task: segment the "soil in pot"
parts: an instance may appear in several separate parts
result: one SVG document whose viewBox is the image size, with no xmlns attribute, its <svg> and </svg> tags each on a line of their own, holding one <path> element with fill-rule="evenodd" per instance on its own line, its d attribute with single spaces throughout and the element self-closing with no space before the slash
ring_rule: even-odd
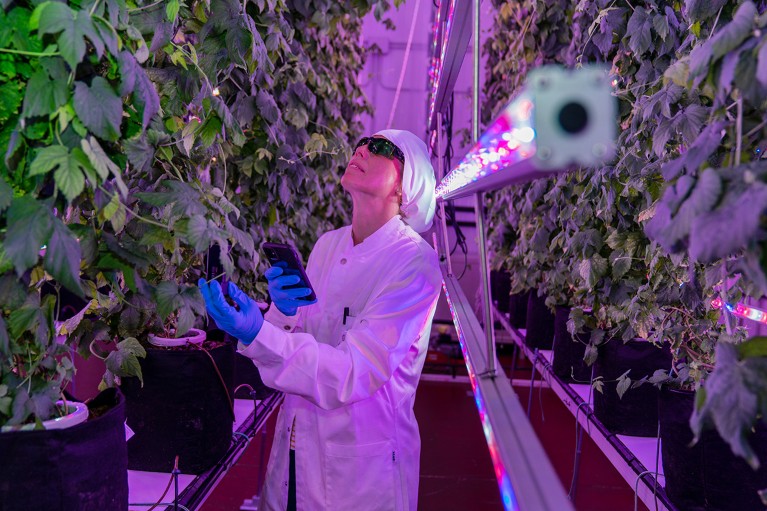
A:
<svg viewBox="0 0 767 511">
<path fill-rule="evenodd" d="M 630 369 L 629 376 L 633 382 L 645 376 L 651 377 L 657 369 L 669 370 L 672 362 L 671 355 L 666 346 L 658 347 L 643 339 L 632 340 L 625 343 L 619 339 L 612 339 L 600 346 L 594 370 L 594 377 L 602 376 L 604 383 L 603 392 L 594 392 L 594 411 L 597 418 L 612 432 L 625 435 L 649 437 L 657 436 L 658 425 L 657 404 L 657 387 L 647 384 L 627 390 L 621 399 L 618 395 L 616 380 L 624 373 Z"/>
<path fill-rule="evenodd" d="M 589 330 L 575 336 L 571 335 L 567 329 L 567 322 L 569 318 L 570 311 L 569 307 L 557 306 L 555 314 L 555 321 L 553 351 L 553 373 L 566 383 L 589 383 L 591 379 L 592 368 L 585 363 L 583 359 L 590 334 Z"/>
<path fill-rule="evenodd" d="M 762 465 L 758 471 L 752 470 L 743 459 L 735 456 L 728 445 L 715 430 L 705 430 L 697 444 L 690 447 L 693 437 L 689 424 L 694 405 L 694 392 L 664 388 L 660 391 L 658 400 L 663 468 L 666 482 L 665 490 L 669 498 L 680 510 L 701 511 L 763 511 L 765 506 L 761 504 L 757 491 L 767 487 L 767 431 L 767 427 L 760 422 L 748 439 L 752 446 L 759 455 Z"/>
<path fill-rule="evenodd" d="M 233 419 L 232 402 L 235 346 L 231 343 L 206 341 L 202 344 L 203 350 L 183 347 L 165 348 L 147 348 L 147 358 L 140 360 L 144 381 L 143 388 L 137 378 L 124 378 L 121 387 L 126 396 L 128 425 L 136 433 L 128 442 L 129 468 L 135 470 L 169 472 L 173 469 L 175 455 L 179 455 L 179 469 L 186 474 L 200 474 L 215 465 L 227 451 L 231 443 Z"/>
<path fill-rule="evenodd" d="M 7 511 L 43 510 L 48 511 L 128 511 L 127 452 L 125 438 L 125 400 L 117 389 L 107 389 L 87 403 L 90 411 L 101 409 L 100 415 L 92 413 L 89 420 L 65 429 L 8 432 L 0 434 L 0 509 Z"/>
<path fill-rule="evenodd" d="M 539 297 L 536 291 L 531 291 L 529 297 L 526 315 L 526 329 L 525 344 L 532 349 L 550 350 L 552 348 L 554 335 L 554 315 L 545 304 L 546 296 L 544 295 Z"/>
</svg>

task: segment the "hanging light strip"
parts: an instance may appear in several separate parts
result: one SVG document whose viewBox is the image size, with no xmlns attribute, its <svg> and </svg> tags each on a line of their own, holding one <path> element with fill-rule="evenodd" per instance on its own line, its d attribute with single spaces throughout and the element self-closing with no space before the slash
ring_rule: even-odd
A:
<svg viewBox="0 0 767 511">
<path fill-rule="evenodd" d="M 444 113 L 448 100 L 457 80 L 468 46 L 471 35 L 471 0 L 443 0 L 438 11 L 436 38 L 432 50 L 432 67 L 429 72 L 434 78 L 431 82 L 431 91 L 429 99 L 428 125 L 429 129 L 436 129 L 437 113 Z"/>
<path fill-rule="evenodd" d="M 430 66 L 428 74 L 431 92 L 429 96 L 429 118 L 432 118 L 435 108 L 437 92 L 439 81 L 439 77 L 441 69 L 443 41 L 442 36 L 442 25 L 441 21 L 443 8 L 442 10 L 443 3 L 451 0 L 442 0 L 436 14 L 435 20 L 432 29 L 432 46 Z"/>
<path fill-rule="evenodd" d="M 446 285 L 443 280 L 443 288 L 455 326 L 464 360 L 466 364 L 473 393 L 486 439 L 505 510 L 510 511 L 519 510 L 509 476 L 504 466 L 494 434 L 487 414 L 485 405 L 480 388 L 477 384 L 475 371 L 471 364 L 466 344 L 466 340 L 461 328 L 460 321 L 456 320 L 458 317 Z"/>
<path fill-rule="evenodd" d="M 737 305 L 727 304 L 726 305 L 727 310 L 736 316 L 766 324 L 767 324 L 767 312 L 761 310 L 753 307 L 748 306 L 742 303 L 738 303 Z M 714 309 L 721 309 L 723 305 L 721 298 L 716 298 L 710 303 Z"/>
<path fill-rule="evenodd" d="M 436 198 L 448 198 L 449 194 L 472 184 L 482 179 L 487 178 L 510 166 L 531 158 L 536 152 L 536 134 L 532 124 L 533 103 L 527 94 L 522 94 L 508 105 L 477 143 L 461 161 L 439 184 L 436 189 Z"/>
<path fill-rule="evenodd" d="M 609 70 L 600 65 L 592 64 L 573 71 L 556 65 L 544 66 L 533 70 L 528 74 L 524 85 L 461 161 L 436 187 L 437 199 L 451 200 L 479 192 L 497 189 L 507 185 L 523 183 L 577 167 L 589 167 L 601 165 L 613 158 L 616 152 L 617 124 L 617 105 Z"/>
<path fill-rule="evenodd" d="M 505 511 L 573 511 L 573 507 L 530 422 L 527 415 L 511 385 L 509 379 L 502 370 L 493 374 L 476 372 L 485 370 L 487 356 L 495 356 L 494 350 L 487 350 L 482 328 L 459 282 L 454 276 L 446 274 L 447 269 L 443 264 L 443 286 L 466 366 L 504 507 Z"/>
</svg>

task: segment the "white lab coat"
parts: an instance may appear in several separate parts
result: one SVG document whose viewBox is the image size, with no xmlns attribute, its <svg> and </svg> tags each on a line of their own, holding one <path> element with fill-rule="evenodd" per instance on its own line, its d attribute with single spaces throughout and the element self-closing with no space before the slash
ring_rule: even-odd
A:
<svg viewBox="0 0 767 511">
<path fill-rule="evenodd" d="M 417 509 L 420 444 L 419 430 L 413 411 L 415 393 L 426 354 L 431 325 L 442 282 L 437 256 L 434 249 L 397 216 L 355 247 L 349 226 L 325 234 L 318 240 L 308 260 L 306 271 L 319 299 L 316 304 L 299 308 L 299 314 L 288 318 L 272 307 L 258 336 L 249 347 L 240 346 L 240 352 L 253 360 L 266 384 L 286 393 L 278 419 L 261 500 L 262 510 L 285 511 L 288 493 L 290 429 L 295 417 L 297 504 L 298 511 L 404 511 Z M 345 306 L 351 310 L 345 326 L 342 322 Z"/>
</svg>

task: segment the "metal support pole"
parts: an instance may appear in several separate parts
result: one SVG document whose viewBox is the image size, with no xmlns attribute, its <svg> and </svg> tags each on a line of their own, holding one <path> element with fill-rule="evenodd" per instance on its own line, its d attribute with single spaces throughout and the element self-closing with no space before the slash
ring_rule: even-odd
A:
<svg viewBox="0 0 767 511">
<path fill-rule="evenodd" d="M 438 228 L 441 232 L 443 243 L 444 255 L 447 266 L 447 273 L 449 277 L 453 275 L 451 260 L 450 247 L 447 231 L 445 208 L 444 200 L 440 200 L 439 203 L 441 218 L 441 222 L 439 222 Z M 444 177 L 445 173 L 444 162 L 443 156 L 444 152 L 442 137 L 442 114 L 437 112 L 437 150 L 438 154 L 437 177 L 437 182 L 440 183 Z"/>
<path fill-rule="evenodd" d="M 495 364 L 495 347 L 492 308 L 492 304 L 487 257 L 485 230 L 483 192 L 478 192 L 475 198 L 475 211 L 479 250 L 479 266 L 482 288 L 484 319 L 484 328 L 487 344 L 487 366 L 482 375 L 490 377 L 495 376 L 496 369 Z M 473 76 L 472 99 L 472 139 L 475 144 L 479 138 L 479 121 L 480 107 L 479 103 L 480 47 L 480 0 L 473 0 Z"/>
</svg>

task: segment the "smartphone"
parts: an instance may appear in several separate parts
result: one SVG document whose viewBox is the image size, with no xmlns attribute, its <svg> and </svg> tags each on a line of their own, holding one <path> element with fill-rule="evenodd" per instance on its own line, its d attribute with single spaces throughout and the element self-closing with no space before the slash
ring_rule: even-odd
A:
<svg viewBox="0 0 767 511">
<path fill-rule="evenodd" d="M 300 300 L 312 301 L 316 299 L 316 295 L 302 265 L 300 257 L 292 246 L 285 244 L 265 242 L 262 247 L 269 261 L 272 266 L 280 266 L 283 270 L 283 275 L 298 275 L 302 281 L 296 284 L 287 286 L 284 289 L 291 289 L 301 287 L 309 288 L 311 292 L 308 296 L 296 298 Z"/>
</svg>

